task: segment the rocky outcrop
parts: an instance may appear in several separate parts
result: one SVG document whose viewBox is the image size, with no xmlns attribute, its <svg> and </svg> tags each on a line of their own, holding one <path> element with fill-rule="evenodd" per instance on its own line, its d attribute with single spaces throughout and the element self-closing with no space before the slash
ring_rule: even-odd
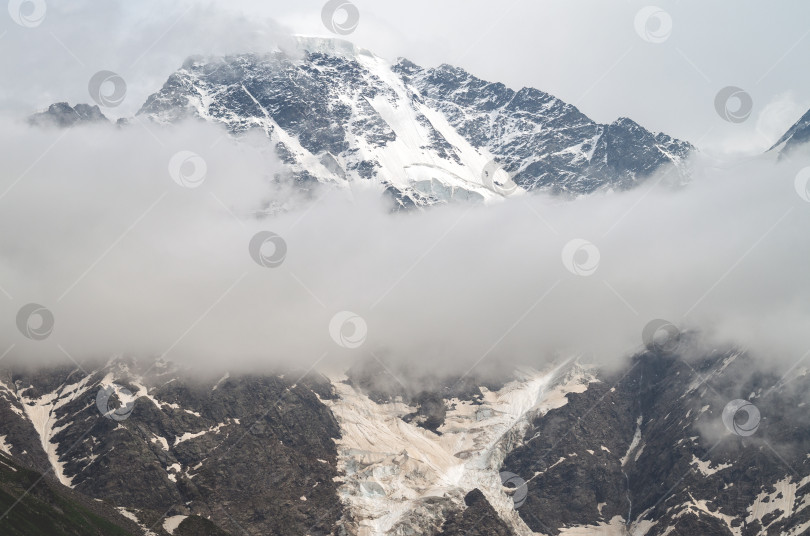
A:
<svg viewBox="0 0 810 536">
<path fill-rule="evenodd" d="M 466 495 L 464 500 L 466 508 L 460 512 L 454 512 L 449 515 L 440 532 L 437 536 L 514 536 L 513 532 L 499 517 L 480 490 L 476 489 Z"/>
<path fill-rule="evenodd" d="M 79 124 L 94 124 L 98 123 L 102 124 L 109 123 L 109 121 L 97 105 L 79 104 L 71 106 L 66 102 L 61 102 L 50 105 L 48 109 L 42 112 L 37 113 L 29 117 L 29 123 L 38 126 L 50 126 L 63 128 L 73 126 Z"/>
</svg>

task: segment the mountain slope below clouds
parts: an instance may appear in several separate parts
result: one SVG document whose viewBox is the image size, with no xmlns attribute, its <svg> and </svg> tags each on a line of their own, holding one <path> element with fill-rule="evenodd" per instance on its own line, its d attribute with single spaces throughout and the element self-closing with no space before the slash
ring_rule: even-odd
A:
<svg viewBox="0 0 810 536">
<path fill-rule="evenodd" d="M 75 491 L 123 507 L 144 527 L 160 526 L 164 518 L 195 515 L 208 519 L 227 532 L 256 534 L 308 533 L 314 536 L 329 534 L 342 513 L 334 479 L 337 475 L 334 439 L 340 434 L 336 421 L 322 401 L 333 397 L 329 383 L 314 373 L 295 382 L 283 376 L 227 376 L 203 381 L 191 379 L 190 371 L 177 369 L 165 363 L 142 364 L 129 360 L 112 360 L 86 372 L 70 367 L 22 368 L 0 372 L 0 412 L 10 420 L 0 422 L 0 450 L 25 460 Z M 119 421 L 103 417 L 97 402 L 98 392 L 115 384 L 129 391 L 134 402 L 128 417 Z"/>
<path fill-rule="evenodd" d="M 526 370 L 510 380 L 458 382 L 420 382 L 410 395 L 408 376 L 374 381 L 360 370 L 332 383 L 316 373 L 297 381 L 278 374 L 193 379 L 188 372 L 159 361 L 148 373 L 134 361 L 118 359 L 85 373 L 62 366 L 0 372 L 0 449 L 14 459 L 40 465 L 74 488 L 69 490 L 48 479 L 49 488 L 89 498 L 82 505 L 105 507 L 90 497 L 126 509 L 127 515 L 159 536 L 197 534 L 301 534 L 345 536 L 515 534 L 574 535 L 625 534 L 652 536 L 691 534 L 747 536 L 803 535 L 810 532 L 810 440 L 806 411 L 810 384 L 808 369 L 797 366 L 784 380 L 759 371 L 743 352 L 710 351 L 693 360 L 646 351 L 624 368 L 609 375 L 574 366 L 536 374 Z M 95 394 L 112 381 L 128 388 L 136 399 L 130 417 L 118 423 L 99 415 Z M 721 416 L 728 401 L 741 398 L 749 400 L 762 412 L 757 431 L 750 436 L 736 436 L 725 429 Z M 525 498 L 508 490 L 498 472 L 507 472 L 527 482 Z M 385 396 L 391 379 L 397 386 Z"/>
<path fill-rule="evenodd" d="M 425 534 L 462 534 L 475 524 L 492 528 L 494 534 L 526 534 L 527 528 L 516 514 L 514 500 L 505 492 L 498 469 L 505 455 L 519 444 L 530 419 L 566 402 L 563 394 L 584 391 L 592 378 L 586 371 L 571 363 L 567 363 L 541 373 L 531 370 L 519 371 L 512 380 L 492 391 L 482 386 L 475 395 L 468 389 L 453 389 L 438 398 L 447 408 L 445 417 L 435 430 L 427 429 L 411 418 L 413 408 L 402 402 L 402 397 L 393 393 L 390 401 L 380 400 L 382 384 L 353 386 L 339 380 L 335 382 L 338 397 L 328 403 L 341 426 L 342 436 L 338 443 L 339 467 L 342 471 L 340 493 L 347 507 L 350 533 L 366 536 Z M 459 381 L 451 378 L 447 385 L 458 387 Z"/>
<path fill-rule="evenodd" d="M 0 453 L 0 516 L 0 534 L 7 536 L 28 536 L 35 535 L 62 536 L 133 536 L 141 533 L 138 527 L 106 504 L 95 502 L 56 483 L 40 474 L 17 463 L 9 456 Z"/>
<path fill-rule="evenodd" d="M 528 481 L 528 497 L 518 512 L 530 528 L 545 534 L 587 534 L 573 531 L 572 527 L 591 526 L 593 535 L 612 527 L 626 527 L 634 534 L 649 536 L 684 534 L 751 536 L 800 535 L 810 533 L 810 435 L 806 413 L 810 376 L 804 368 L 786 380 L 756 371 L 752 358 L 737 350 L 713 352 L 694 361 L 650 352 L 635 357 L 632 367 L 593 385 L 585 393 L 568 395 L 570 403 L 534 420 L 524 442 L 507 456 L 502 470 L 513 472 Z M 749 399 L 762 414 L 751 436 L 732 435 L 722 424 L 723 407 L 734 399 Z M 745 423 L 747 415 L 741 411 L 734 422 Z"/>
</svg>

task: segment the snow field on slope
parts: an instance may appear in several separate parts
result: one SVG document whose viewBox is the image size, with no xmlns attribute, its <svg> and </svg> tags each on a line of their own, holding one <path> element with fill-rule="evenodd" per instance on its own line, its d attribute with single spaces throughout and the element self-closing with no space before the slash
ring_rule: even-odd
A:
<svg viewBox="0 0 810 536">
<path fill-rule="evenodd" d="M 338 442 L 339 467 L 345 474 L 339 493 L 358 523 L 358 535 L 365 536 L 396 534 L 397 524 L 418 515 L 423 522 L 438 526 L 443 520 L 441 508 L 435 507 L 425 515 L 426 498 L 446 498 L 457 506 L 463 504 L 463 497 L 475 488 L 480 489 L 505 521 L 521 534 L 532 534 L 514 510 L 512 498 L 507 496 L 501 484 L 499 470 L 504 457 L 522 438 L 530 416 L 565 403 L 564 393 L 582 389 L 584 373 L 570 375 L 563 385 L 555 385 L 561 366 L 544 372 L 522 371 L 519 378 L 496 392 L 484 390 L 484 403 L 477 405 L 467 401 L 449 400 L 450 409 L 438 435 L 401 419 L 415 409 L 400 403 L 377 404 L 339 378 L 333 378 L 339 398 L 329 403 L 341 427 L 342 437 Z"/>
</svg>

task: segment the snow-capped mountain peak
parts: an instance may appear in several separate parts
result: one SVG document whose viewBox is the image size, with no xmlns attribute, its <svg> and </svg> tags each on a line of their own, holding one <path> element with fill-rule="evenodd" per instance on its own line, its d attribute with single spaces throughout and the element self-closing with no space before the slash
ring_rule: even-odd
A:
<svg viewBox="0 0 810 536">
<path fill-rule="evenodd" d="M 626 118 L 605 126 L 593 122 L 573 106 L 532 87 L 514 91 L 501 84 L 482 81 L 459 68 L 446 65 L 426 70 L 402 58 L 394 64 L 344 40 L 299 36 L 291 51 L 189 59 L 143 106 L 138 115 L 164 124 L 194 117 L 223 124 L 235 136 L 255 128 L 263 131 L 295 180 L 360 185 L 386 190 L 403 207 L 458 201 L 489 202 L 534 189 L 580 194 L 597 190 L 630 188 L 664 165 L 681 166 L 693 147 L 663 134 L 653 134 Z"/>
</svg>

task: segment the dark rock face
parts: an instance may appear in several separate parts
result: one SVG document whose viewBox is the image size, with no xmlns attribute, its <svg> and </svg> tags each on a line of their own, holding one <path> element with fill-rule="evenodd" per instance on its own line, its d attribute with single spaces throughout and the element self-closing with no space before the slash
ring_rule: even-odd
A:
<svg viewBox="0 0 810 536">
<path fill-rule="evenodd" d="M 163 515 L 197 515 L 213 522 L 219 529 L 235 534 L 330 534 L 343 513 L 333 478 L 337 477 L 335 440 L 340 432 L 334 417 L 319 399 L 332 397 L 330 382 L 314 374 L 294 382 L 281 376 L 243 376 L 202 381 L 162 364 L 152 367 L 130 362 L 115 362 L 89 372 L 64 369 L 6 372 L 13 385 L 4 396 L 9 405 L 43 405 L 49 417 L 48 438 L 62 467 L 63 476 L 76 491 L 135 511 L 144 526 L 159 525 Z M 128 418 L 117 420 L 103 417 L 97 406 L 97 392 L 112 381 L 129 390 L 136 398 Z M 8 427 L 3 431 L 13 454 L 30 449 L 34 463 L 48 462 L 37 431 L 30 425 Z M 119 406 L 121 401 L 110 400 L 110 409 Z"/>
<path fill-rule="evenodd" d="M 731 351 L 714 353 L 693 361 L 649 353 L 637 356 L 630 370 L 591 386 L 585 393 L 567 395 L 570 403 L 535 420 L 524 444 L 507 456 L 503 469 L 523 476 L 528 482 L 528 498 L 518 512 L 531 529 L 557 535 L 562 527 L 607 522 L 619 515 L 623 523 L 653 522 L 645 535 L 660 536 L 673 526 L 682 534 L 732 535 L 732 528 L 742 528 L 744 534 L 787 534 L 810 518 L 810 511 L 803 502 L 810 494 L 810 486 L 800 484 L 810 475 L 808 419 L 802 412 L 808 401 L 808 376 L 799 376 L 791 385 L 781 385 L 779 378 L 756 372 L 746 355 Z M 743 437 L 731 433 L 722 425 L 722 411 L 729 401 L 743 398 L 753 402 L 763 417 L 755 434 Z"/>
<path fill-rule="evenodd" d="M 786 155 L 803 146 L 810 142 L 810 111 L 808 111 L 768 150 L 770 151 L 779 148 L 779 152 L 780 156 Z"/>
<path fill-rule="evenodd" d="M 465 496 L 465 504 L 467 508 L 460 512 L 454 512 L 449 515 L 443 526 L 441 532 L 436 536 L 513 536 L 514 534 L 500 518 L 479 489 L 475 489 Z"/>
<path fill-rule="evenodd" d="M 97 105 L 79 104 L 72 108 L 67 102 L 61 102 L 50 105 L 46 111 L 35 114 L 29 117 L 29 123 L 38 126 L 51 126 L 63 128 L 73 126 L 77 124 L 109 123 L 109 121 Z"/>
<path fill-rule="evenodd" d="M 174 536 L 230 536 L 207 519 L 197 516 L 191 516 L 182 521 L 174 532 Z"/>
<path fill-rule="evenodd" d="M 560 193 L 581 194 L 607 188 L 618 189 L 630 188 L 663 166 L 679 166 L 695 148 L 688 143 L 674 139 L 664 134 L 653 134 L 628 118 L 621 118 L 609 125 L 597 124 L 573 106 L 539 90 L 527 87 L 516 92 L 499 83 L 492 83 L 477 78 L 462 69 L 446 65 L 433 69 L 423 69 L 406 60 L 401 60 L 394 68 L 408 84 L 418 90 L 426 105 L 441 111 L 460 134 L 474 146 L 488 149 L 512 176 L 514 181 L 528 190 L 538 189 Z"/>
<path fill-rule="evenodd" d="M 422 392 L 416 397 L 414 401 L 417 405 L 418 409 L 416 413 L 405 417 L 406 422 L 413 421 L 423 428 L 430 430 L 436 433 L 438 428 L 444 424 L 447 412 L 447 408 L 444 399 L 436 393 Z"/>
</svg>

